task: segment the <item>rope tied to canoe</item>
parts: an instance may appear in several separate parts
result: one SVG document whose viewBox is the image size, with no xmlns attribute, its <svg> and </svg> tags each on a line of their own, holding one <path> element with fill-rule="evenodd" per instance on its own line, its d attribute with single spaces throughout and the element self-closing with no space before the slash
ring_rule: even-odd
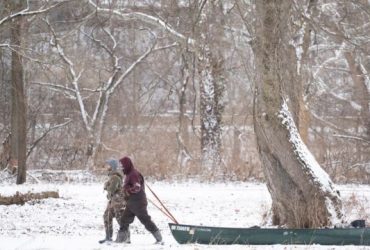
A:
<svg viewBox="0 0 370 250">
<path fill-rule="evenodd" d="M 146 184 L 145 184 L 146 186 L 153 195 L 155 198 L 160 204 L 160 206 L 158 205 L 154 202 L 148 198 L 149 201 L 165 215 L 172 221 L 176 224 L 180 224 L 178 222 L 168 209 L 166 207 L 153 190 Z"/>
</svg>

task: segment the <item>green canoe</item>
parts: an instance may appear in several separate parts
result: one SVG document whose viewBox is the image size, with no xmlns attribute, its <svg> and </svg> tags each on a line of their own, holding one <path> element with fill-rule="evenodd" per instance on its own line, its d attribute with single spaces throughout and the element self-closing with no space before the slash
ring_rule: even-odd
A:
<svg viewBox="0 0 370 250">
<path fill-rule="evenodd" d="M 252 228 L 234 228 L 216 227 L 200 226 L 177 224 L 169 223 L 170 229 L 177 242 L 181 244 L 191 243 L 208 244 L 238 244 L 259 245 L 282 244 L 300 244 L 341 245 L 370 245 L 370 228 L 344 228 L 322 229 L 288 229 L 260 228 L 256 227 Z"/>
</svg>

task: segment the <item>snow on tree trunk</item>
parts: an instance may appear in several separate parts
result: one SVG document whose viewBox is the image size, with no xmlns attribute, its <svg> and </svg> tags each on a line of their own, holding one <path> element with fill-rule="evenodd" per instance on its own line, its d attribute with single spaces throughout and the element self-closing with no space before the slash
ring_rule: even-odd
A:
<svg viewBox="0 0 370 250">
<path fill-rule="evenodd" d="M 206 1 L 199 5 L 200 17 L 197 38 L 197 49 L 198 71 L 200 79 L 200 111 L 201 133 L 201 139 L 202 167 L 212 171 L 216 175 L 220 173 L 221 153 L 221 149 L 222 145 L 221 140 L 221 124 L 224 105 L 222 100 L 224 91 L 224 76 L 225 72 L 224 65 L 224 57 L 222 49 L 220 45 L 225 37 L 224 30 L 224 17 L 222 1 Z"/>
<path fill-rule="evenodd" d="M 301 96 L 297 90 L 302 81 L 297 71 L 297 59 L 294 48 L 290 43 L 289 31 L 292 29 L 289 23 L 292 9 L 292 2 L 287 0 L 277 4 L 270 0 L 256 1 L 257 20 L 256 31 L 257 42 L 254 48 L 257 75 L 254 105 L 254 127 L 257 139 L 258 149 L 267 183 L 268 189 L 272 197 L 273 223 L 279 225 L 298 228 L 329 226 L 338 223 L 342 217 L 340 197 L 329 177 L 317 162 L 302 140 L 295 122 L 299 119 L 299 105 Z"/>
<path fill-rule="evenodd" d="M 220 101 L 222 90 L 222 83 L 215 78 L 215 74 L 217 74 L 217 70 L 218 65 L 216 64 L 208 46 L 205 46 L 204 51 L 202 56 L 198 58 L 199 65 L 200 85 L 200 102 L 201 136 L 202 166 L 209 170 L 214 170 L 220 166 L 221 158 L 221 117 L 222 105 Z"/>
</svg>

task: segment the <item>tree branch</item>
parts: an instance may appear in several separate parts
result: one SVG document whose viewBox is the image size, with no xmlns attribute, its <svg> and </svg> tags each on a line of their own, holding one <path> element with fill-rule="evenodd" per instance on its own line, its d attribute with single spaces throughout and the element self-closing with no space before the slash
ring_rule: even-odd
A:
<svg viewBox="0 0 370 250">
<path fill-rule="evenodd" d="M 109 14 L 113 14 L 122 18 L 127 19 L 137 19 L 143 22 L 157 26 L 161 27 L 165 30 L 167 31 L 174 36 L 188 43 L 193 46 L 197 43 L 194 39 L 185 36 L 171 27 L 171 26 L 161 19 L 141 12 L 134 12 L 124 13 L 118 10 L 107 9 L 99 7 L 93 0 L 89 0 L 89 3 L 95 8 L 97 12 L 100 12 Z"/>
<path fill-rule="evenodd" d="M 178 43 L 174 43 L 172 44 L 160 47 L 154 48 L 155 44 L 154 44 L 143 54 L 128 68 L 126 70 L 117 80 L 114 84 L 113 82 L 111 87 L 108 86 L 111 90 L 112 93 L 116 87 L 131 73 L 134 68 L 146 58 L 152 52 L 153 52 L 170 48 L 174 47 L 178 45 Z"/>
<path fill-rule="evenodd" d="M 65 126 L 72 122 L 72 120 L 70 120 L 66 122 L 61 124 L 56 125 L 52 127 L 51 127 L 44 132 L 37 140 L 33 142 L 29 149 L 27 153 L 27 157 L 29 157 L 29 156 L 37 145 L 39 145 L 37 144 L 43 140 L 48 134 L 49 133 L 54 130 Z"/>
<path fill-rule="evenodd" d="M 76 99 L 75 94 L 76 91 L 74 89 L 66 87 L 67 86 L 58 85 L 60 84 L 47 83 L 35 81 L 32 81 L 31 84 L 35 84 L 41 86 L 47 87 L 55 91 L 61 92 L 66 95 L 71 99 Z"/>
<path fill-rule="evenodd" d="M 0 26 L 7 22 L 8 22 L 15 18 L 22 16 L 28 16 L 41 14 L 46 12 L 59 6 L 69 2 L 75 1 L 77 0 L 63 0 L 65 1 L 59 2 L 51 6 L 46 8 L 42 7 L 43 8 L 33 11 L 29 11 L 29 4 L 27 0 L 27 8 L 22 10 L 18 12 L 5 17 L 4 18 L 0 20 Z"/>
<path fill-rule="evenodd" d="M 61 59 L 68 65 L 69 73 L 72 79 L 71 80 L 71 84 L 73 85 L 74 89 L 75 96 L 78 102 L 83 122 L 86 130 L 91 131 L 91 127 L 88 121 L 88 116 L 79 87 L 79 80 L 82 74 L 83 70 L 82 70 L 77 74 L 74 67 L 75 67 L 73 62 L 65 55 L 64 50 L 60 43 L 60 39 L 58 38 L 54 29 L 46 18 L 44 21 L 48 26 L 51 32 L 54 39 L 54 41 L 50 40 L 50 44 L 56 48 Z"/>
</svg>

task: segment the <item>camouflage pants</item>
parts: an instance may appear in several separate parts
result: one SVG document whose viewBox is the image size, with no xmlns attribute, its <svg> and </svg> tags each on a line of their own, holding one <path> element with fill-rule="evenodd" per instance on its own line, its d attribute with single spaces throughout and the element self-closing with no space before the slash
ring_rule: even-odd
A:
<svg viewBox="0 0 370 250">
<path fill-rule="evenodd" d="M 120 224 L 126 205 L 126 201 L 124 199 L 123 195 L 119 194 L 115 194 L 109 201 L 103 216 L 105 229 L 108 235 L 112 236 L 113 234 L 113 218 L 116 218 L 116 221 Z"/>
</svg>

